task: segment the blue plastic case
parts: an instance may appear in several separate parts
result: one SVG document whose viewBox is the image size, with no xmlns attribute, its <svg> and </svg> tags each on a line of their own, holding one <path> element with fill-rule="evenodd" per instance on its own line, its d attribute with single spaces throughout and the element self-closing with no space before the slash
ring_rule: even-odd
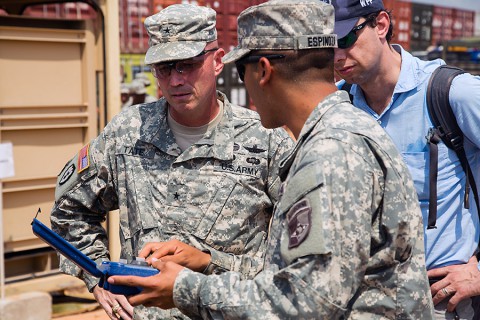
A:
<svg viewBox="0 0 480 320">
<path fill-rule="evenodd" d="M 137 294 L 141 292 L 141 288 L 128 286 L 114 285 L 107 282 L 108 277 L 115 275 L 129 275 L 146 277 L 156 275 L 159 271 L 153 267 L 117 262 L 105 261 L 99 266 L 92 260 L 71 244 L 43 224 L 38 219 L 34 218 L 32 222 L 32 227 L 33 233 L 89 274 L 100 279 L 99 286 L 115 294 L 120 294 L 128 296 Z"/>
</svg>

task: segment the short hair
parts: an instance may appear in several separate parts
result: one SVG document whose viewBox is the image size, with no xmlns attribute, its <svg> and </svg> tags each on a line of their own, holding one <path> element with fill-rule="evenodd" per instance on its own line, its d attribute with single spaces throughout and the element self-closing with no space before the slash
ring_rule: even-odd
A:
<svg viewBox="0 0 480 320">
<path fill-rule="evenodd" d="M 281 59 L 270 60 L 271 64 L 274 65 L 278 73 L 282 78 L 291 80 L 296 82 L 301 81 L 322 80 L 332 82 L 334 78 L 334 48 L 317 48 L 315 49 L 291 50 L 257 51 L 253 52 L 252 55 L 273 54 L 278 54 L 285 55 L 285 58 Z"/>
<path fill-rule="evenodd" d="M 389 18 L 390 22 L 389 28 L 386 37 L 387 43 L 390 43 L 393 36 L 394 29 L 393 22 L 393 18 L 391 12 L 391 10 L 380 10 L 380 11 L 373 13 L 363 17 L 367 20 L 370 20 L 369 24 L 372 28 L 376 26 L 377 24 L 376 19 L 380 12 L 386 12 Z"/>
</svg>

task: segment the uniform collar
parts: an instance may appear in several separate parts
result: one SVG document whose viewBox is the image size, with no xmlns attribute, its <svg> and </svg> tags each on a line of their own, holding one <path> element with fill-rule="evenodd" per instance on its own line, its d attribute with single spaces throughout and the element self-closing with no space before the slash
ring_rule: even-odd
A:
<svg viewBox="0 0 480 320">
<path fill-rule="evenodd" d="M 217 98 L 223 102 L 224 106 L 223 117 L 217 126 L 207 131 L 204 137 L 196 143 L 194 148 L 188 148 L 182 155 L 183 160 L 199 157 L 209 157 L 224 160 L 229 160 L 233 158 L 233 140 L 234 136 L 233 117 L 232 107 L 226 96 L 217 90 Z M 173 133 L 168 125 L 167 118 L 167 101 L 163 98 L 158 101 L 147 105 L 141 112 L 141 120 L 143 123 L 140 134 L 140 140 L 151 144 L 164 152 L 174 156 L 178 156 L 182 153 L 175 141 Z"/>
</svg>

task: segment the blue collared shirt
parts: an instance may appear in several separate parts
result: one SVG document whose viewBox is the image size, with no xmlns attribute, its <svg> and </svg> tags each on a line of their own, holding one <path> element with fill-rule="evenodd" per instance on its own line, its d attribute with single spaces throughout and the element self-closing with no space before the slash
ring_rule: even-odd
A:
<svg viewBox="0 0 480 320">
<path fill-rule="evenodd" d="M 427 229 L 429 198 L 429 150 L 426 137 L 432 123 L 427 112 L 426 97 L 427 84 L 432 72 L 440 65 L 445 64 L 444 60 L 424 61 L 414 57 L 398 45 L 392 45 L 402 55 L 401 71 L 390 102 L 381 115 L 376 114 L 368 105 L 361 89 L 357 85 L 352 86 L 350 92 L 353 96 L 353 104 L 373 116 L 392 138 L 407 164 L 410 170 L 420 202 L 425 228 L 425 246 L 427 269 L 431 269 L 454 264 L 466 263 L 476 250 L 480 233 L 479 220 L 473 194 L 470 194 L 470 209 L 465 209 L 463 201 L 465 190 L 465 181 L 466 177 L 459 160 L 454 151 L 449 149 L 441 141 L 439 145 L 437 190 L 438 204 L 436 229 Z M 449 100 L 458 123 L 465 136 L 465 149 L 478 188 L 480 188 L 480 77 L 466 74 L 455 77 L 451 87 Z M 344 84 L 343 80 L 338 83 L 339 88 Z"/>
</svg>

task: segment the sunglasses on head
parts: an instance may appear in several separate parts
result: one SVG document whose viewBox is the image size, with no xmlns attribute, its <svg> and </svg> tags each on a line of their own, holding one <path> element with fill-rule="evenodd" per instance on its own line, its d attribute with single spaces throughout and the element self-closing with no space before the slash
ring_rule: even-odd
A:
<svg viewBox="0 0 480 320">
<path fill-rule="evenodd" d="M 372 16 L 368 18 L 364 22 L 356 26 L 345 36 L 337 41 L 338 47 L 338 48 L 342 49 L 346 49 L 352 47 L 358 39 L 357 32 L 364 28 L 367 24 L 376 19 L 376 16 Z"/>
<path fill-rule="evenodd" d="M 274 59 L 278 59 L 285 58 L 285 55 L 277 54 L 266 54 L 264 55 L 250 55 L 246 57 L 240 59 L 236 61 L 235 62 L 236 67 L 239 77 L 242 82 L 244 81 L 245 71 L 245 64 L 258 62 L 261 58 Z"/>
</svg>

